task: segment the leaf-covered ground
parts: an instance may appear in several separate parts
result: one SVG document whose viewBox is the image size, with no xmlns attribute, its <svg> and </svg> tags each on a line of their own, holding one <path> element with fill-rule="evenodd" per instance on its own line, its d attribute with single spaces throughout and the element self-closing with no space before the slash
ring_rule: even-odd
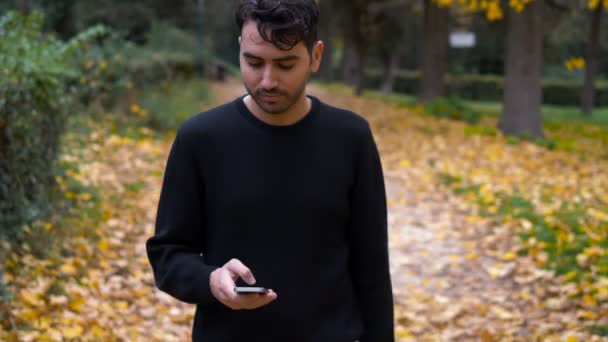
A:
<svg viewBox="0 0 608 342">
<path fill-rule="evenodd" d="M 372 124 L 384 166 L 389 208 L 391 267 L 396 307 L 396 333 L 400 341 L 488 341 L 501 340 L 586 341 L 603 340 L 589 332 L 590 325 L 600 330 L 608 325 L 608 283 L 601 265 L 607 249 L 608 161 L 601 159 L 608 151 L 605 140 L 581 137 L 570 152 L 553 151 L 524 141 L 514 144 L 501 137 L 474 133 L 463 123 L 435 118 L 376 99 L 354 97 L 345 89 L 312 87 L 312 92 L 328 102 L 364 114 Z M 6 262 L 7 280 L 16 297 L 10 306 L 12 332 L 0 332 L 0 340 L 39 341 L 71 340 L 189 341 L 194 307 L 182 303 L 155 289 L 143 242 L 152 233 L 163 168 L 172 138 L 171 134 L 160 139 L 144 128 L 128 136 L 118 136 L 110 123 L 92 122 L 93 131 L 85 135 L 74 133 L 65 140 L 74 148 L 63 153 L 62 162 L 78 164 L 60 183 L 75 179 L 98 190 L 98 197 L 70 191 L 66 183 L 66 195 L 75 197 L 80 208 L 97 199 L 102 217 L 75 215 L 78 219 L 60 221 L 74 226 L 74 237 L 65 244 L 63 256 L 40 261 L 31 254 L 12 252 Z M 244 92 L 237 80 L 212 86 L 216 104 L 227 101 Z M 564 276 L 540 267 L 560 264 L 555 248 L 574 254 L 575 262 Z M 558 214 L 572 206 L 581 209 L 580 230 L 569 232 Z M 53 231 L 55 223 L 39 222 L 32 230 Z M 580 241 L 573 253 L 566 242 Z M 589 127 L 593 134 L 604 134 L 603 128 Z M 513 207 L 528 216 L 513 215 Z M 526 240 L 517 236 L 528 231 Z M 33 246 L 21 246 L 26 251 Z"/>
</svg>

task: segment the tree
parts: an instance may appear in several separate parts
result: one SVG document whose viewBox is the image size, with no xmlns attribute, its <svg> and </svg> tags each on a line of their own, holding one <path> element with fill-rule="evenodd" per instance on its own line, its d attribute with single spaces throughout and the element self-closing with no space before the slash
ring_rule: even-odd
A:
<svg viewBox="0 0 608 342">
<path fill-rule="evenodd" d="M 324 54 L 319 73 L 321 79 L 326 82 L 333 82 L 333 69 L 332 58 L 334 50 L 334 41 L 337 28 L 336 26 L 337 20 L 333 20 L 332 16 L 337 11 L 334 11 L 334 0 L 322 0 L 318 2 L 320 7 L 319 30 L 319 39 L 324 42 Z"/>
<path fill-rule="evenodd" d="M 543 137 L 541 110 L 542 100 L 543 40 L 543 18 L 544 0 L 510 0 L 509 5 L 509 14 L 507 20 L 507 38 L 503 101 L 503 109 L 497 126 L 503 134 L 510 135 L 535 137 Z M 482 2 L 480 8 L 476 0 L 465 0 L 472 11 L 480 10 L 484 11 L 488 20 L 501 20 L 503 16 L 500 0 L 489 0 Z"/>
<path fill-rule="evenodd" d="M 381 89 L 384 94 L 388 94 L 392 92 L 395 81 L 402 57 L 405 56 L 406 51 L 412 52 L 417 40 L 411 33 L 418 34 L 413 28 L 417 26 L 413 18 L 417 18 L 414 12 L 415 7 L 410 3 L 402 1 L 383 1 L 373 3 L 368 7 L 368 11 L 371 17 L 371 39 L 374 43 L 372 47 L 372 51 L 371 58 L 375 57 L 375 65 L 380 64 L 382 68 L 382 80 Z"/>
<path fill-rule="evenodd" d="M 544 0 L 533 0 L 525 8 L 511 8 L 508 16 L 507 50 L 503 99 L 503 110 L 498 125 L 499 129 L 506 135 L 527 135 L 531 137 L 543 137 L 541 112 L 542 100 L 542 74 L 543 56 L 542 52 L 543 24 L 543 16 Z"/>
<path fill-rule="evenodd" d="M 353 87 L 355 95 L 361 95 L 363 91 L 363 82 L 368 46 L 370 43 L 370 16 L 368 10 L 368 5 L 373 1 L 369 0 L 336 0 L 336 5 L 343 9 L 341 17 L 342 31 L 344 44 L 342 62 L 342 78 L 345 82 Z"/>
<path fill-rule="evenodd" d="M 608 1 L 603 1 L 603 4 L 596 0 L 590 0 L 588 6 L 593 10 L 590 14 L 591 18 L 591 27 L 589 33 L 589 38 L 587 42 L 586 63 L 583 92 L 581 98 L 581 110 L 583 113 L 590 114 L 593 108 L 595 87 L 595 78 L 597 73 L 598 65 L 599 40 L 600 26 L 603 9 L 608 7 Z"/>
<path fill-rule="evenodd" d="M 448 44 L 449 28 L 448 24 L 449 14 L 449 7 L 444 4 L 440 5 L 432 0 L 424 0 L 423 21 L 423 41 L 419 64 L 420 65 L 421 77 L 418 95 L 418 102 L 424 102 L 442 96 L 446 96 L 445 76 L 447 72 L 448 62 Z"/>
</svg>

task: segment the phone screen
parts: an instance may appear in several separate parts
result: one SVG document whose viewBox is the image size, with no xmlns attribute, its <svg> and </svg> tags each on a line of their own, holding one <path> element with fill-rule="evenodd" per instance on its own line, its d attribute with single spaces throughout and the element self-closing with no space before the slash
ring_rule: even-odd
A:
<svg viewBox="0 0 608 342">
<path fill-rule="evenodd" d="M 238 286 L 234 288 L 234 291 L 237 293 L 243 294 L 256 293 L 267 293 L 268 291 L 269 290 L 263 287 L 240 287 Z"/>
</svg>

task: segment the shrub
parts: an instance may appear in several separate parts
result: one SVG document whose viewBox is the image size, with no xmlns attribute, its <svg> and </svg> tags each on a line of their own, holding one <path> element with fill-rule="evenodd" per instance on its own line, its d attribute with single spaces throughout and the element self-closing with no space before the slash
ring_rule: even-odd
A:
<svg viewBox="0 0 608 342">
<path fill-rule="evenodd" d="M 35 11 L 27 16 L 14 12 L 8 12 L 0 18 L 0 158 L 0 224 L 3 229 L 0 234 L 13 240 L 18 239 L 18 227 L 44 214 L 48 209 L 49 192 L 54 183 L 53 170 L 59 146 L 59 141 L 66 119 L 74 110 L 74 96 L 77 92 L 77 88 L 69 84 L 81 74 L 73 62 L 87 41 L 104 33 L 103 27 L 98 26 L 83 32 L 67 42 L 58 41 L 53 36 L 42 33 L 43 15 L 39 12 Z"/>
<path fill-rule="evenodd" d="M 502 101 L 503 95 L 503 77 L 494 75 L 448 75 L 446 80 L 448 89 L 449 96 L 454 96 L 472 100 L 493 101 Z M 545 80 L 542 82 L 543 90 L 543 103 L 548 104 L 574 106 L 579 106 L 583 85 L 579 82 L 572 80 Z M 418 88 L 420 73 L 416 71 L 400 70 L 397 75 L 394 86 L 394 91 L 398 93 L 416 94 Z M 377 70 L 367 70 L 364 82 L 365 88 L 374 89 L 380 88 L 382 81 L 382 73 Z M 598 82 L 596 86 L 595 106 L 608 106 L 608 85 L 604 82 Z"/>
</svg>

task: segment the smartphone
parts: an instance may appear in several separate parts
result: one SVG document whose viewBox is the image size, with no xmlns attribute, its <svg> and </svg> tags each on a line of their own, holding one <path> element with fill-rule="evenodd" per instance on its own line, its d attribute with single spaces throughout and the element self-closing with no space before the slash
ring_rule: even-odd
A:
<svg viewBox="0 0 608 342">
<path fill-rule="evenodd" d="M 238 286 L 233 288 L 236 293 L 243 294 L 250 294 L 259 293 L 263 294 L 268 293 L 268 289 L 267 289 L 263 287 L 249 287 L 247 286 L 241 287 Z"/>
</svg>

